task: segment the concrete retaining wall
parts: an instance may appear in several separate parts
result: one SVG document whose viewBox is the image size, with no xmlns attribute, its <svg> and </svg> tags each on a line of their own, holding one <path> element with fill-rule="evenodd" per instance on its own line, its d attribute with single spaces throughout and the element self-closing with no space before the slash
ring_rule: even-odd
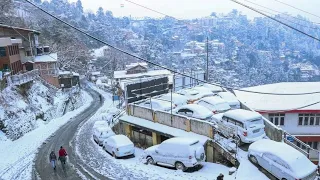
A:
<svg viewBox="0 0 320 180">
<path fill-rule="evenodd" d="M 157 122 L 161 124 L 168 125 L 166 126 L 171 126 L 172 122 L 171 121 L 171 114 L 169 114 L 166 112 L 159 111 L 155 111 L 155 122 Z"/>
<path fill-rule="evenodd" d="M 187 131 L 190 131 L 190 120 L 187 118 L 182 116 L 176 115 L 174 115 L 172 121 L 172 127 L 180 129 Z"/>
<path fill-rule="evenodd" d="M 129 115 L 144 119 L 152 121 L 154 121 L 153 114 L 153 110 L 143 107 L 142 107 L 135 105 L 129 104 L 128 107 L 128 111 L 129 111 L 128 113 Z"/>
<path fill-rule="evenodd" d="M 191 128 L 190 130 L 195 133 L 206 136 L 210 138 L 214 138 L 213 132 L 213 128 L 212 124 L 208 122 L 202 121 L 195 119 L 191 119 L 190 122 Z"/>
</svg>

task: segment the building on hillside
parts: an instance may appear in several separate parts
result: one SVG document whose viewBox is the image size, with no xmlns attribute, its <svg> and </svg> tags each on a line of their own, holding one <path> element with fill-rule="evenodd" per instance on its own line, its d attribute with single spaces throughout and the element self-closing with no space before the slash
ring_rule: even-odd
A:
<svg viewBox="0 0 320 180">
<path fill-rule="evenodd" d="M 273 123 L 307 144 L 312 148 L 320 150 L 320 105 L 319 101 L 320 97 L 319 93 L 300 95 L 273 95 L 235 91 L 236 94 L 240 101 L 241 101 L 249 107 L 253 108 L 255 111 L 259 112 Z M 271 93 L 284 93 L 289 94 L 311 92 L 318 91 L 320 88 L 320 82 L 286 82 L 284 83 L 280 83 L 264 85 L 246 88 L 243 88 L 246 90 Z M 297 146 L 301 146 L 300 142 L 295 142 Z"/>
<path fill-rule="evenodd" d="M 19 47 L 22 43 L 22 40 L 20 39 L 12 39 L 9 37 L 3 37 L 1 38 L 0 39 L 0 71 L 4 72 L 2 73 L 4 74 L 8 73 L 9 74 L 16 74 L 23 70 L 22 66 L 20 53 L 19 48 Z"/>
<path fill-rule="evenodd" d="M 56 53 L 51 53 L 49 46 L 43 46 L 39 44 L 38 37 L 40 34 L 40 32 L 35 30 L 11 26 L 0 24 L 0 37 L 2 41 L 0 44 L 7 42 L 6 54 L 5 55 L 9 56 L 10 62 L 12 62 L 9 67 L 13 75 L 21 71 L 30 71 L 34 69 L 38 69 L 40 76 L 53 86 L 60 87 L 58 79 L 58 75 L 59 69 L 57 65 L 57 61 L 58 57 Z M 0 68 L 6 69 L 8 66 L 8 64 L 0 63 Z M 4 56 L 4 48 L 2 47 L 0 50 Z"/>
<path fill-rule="evenodd" d="M 169 77 L 169 80 L 172 79 L 172 74 L 170 71 L 166 70 L 155 70 L 149 69 L 147 63 L 132 63 L 128 65 L 127 64 L 125 70 L 118 71 L 114 71 L 114 79 L 117 81 L 132 79 L 136 78 L 151 77 L 164 76 L 164 75 Z"/>
</svg>

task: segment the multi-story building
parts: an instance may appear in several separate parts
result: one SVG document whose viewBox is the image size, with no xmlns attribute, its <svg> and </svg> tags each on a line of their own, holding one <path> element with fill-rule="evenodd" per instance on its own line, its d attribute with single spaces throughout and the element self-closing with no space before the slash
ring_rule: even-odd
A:
<svg viewBox="0 0 320 180">
<path fill-rule="evenodd" d="M 54 86 L 59 87 L 58 75 L 59 69 L 57 65 L 57 61 L 58 57 L 56 53 L 51 53 L 49 47 L 40 45 L 38 39 L 40 32 L 38 31 L 24 28 L 16 27 L 0 24 L 0 70 L 5 71 L 11 71 L 11 74 L 15 74 L 21 71 L 29 71 L 34 69 L 38 69 L 41 77 Z"/>
<path fill-rule="evenodd" d="M 22 67 L 21 58 L 19 49 L 19 45 L 23 44 L 22 43 L 21 39 L 12 39 L 9 37 L 5 38 L 0 38 L 0 70 L 4 72 L 5 73 L 16 74 L 21 71 L 22 71 L 23 68 Z"/>
<path fill-rule="evenodd" d="M 273 95 L 258 93 L 254 93 L 239 91 L 235 91 L 237 97 L 245 104 L 261 114 L 272 122 L 300 140 L 311 146 L 309 147 L 320 150 L 320 105 L 319 101 L 320 97 L 319 93 L 299 95 Z M 246 88 L 243 89 L 247 90 L 261 92 L 281 94 L 296 94 L 308 92 L 314 92 L 320 90 L 320 82 L 286 82 L 284 83 L 280 83 L 264 85 Z M 298 142 L 296 142 L 297 147 L 302 145 Z"/>
</svg>

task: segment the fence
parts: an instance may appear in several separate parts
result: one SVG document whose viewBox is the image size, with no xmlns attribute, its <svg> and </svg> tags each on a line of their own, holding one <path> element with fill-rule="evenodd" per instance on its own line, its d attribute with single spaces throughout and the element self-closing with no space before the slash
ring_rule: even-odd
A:
<svg viewBox="0 0 320 180">
<path fill-rule="evenodd" d="M 13 86 L 25 84 L 36 79 L 38 76 L 39 78 L 39 72 L 36 68 L 35 70 L 29 71 L 26 72 L 22 74 L 12 75 L 7 77 L 7 80 L 8 86 Z"/>
</svg>

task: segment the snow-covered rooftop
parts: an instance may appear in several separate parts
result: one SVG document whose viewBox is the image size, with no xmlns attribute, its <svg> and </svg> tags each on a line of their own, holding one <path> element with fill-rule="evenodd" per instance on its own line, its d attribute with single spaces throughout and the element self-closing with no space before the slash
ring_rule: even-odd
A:
<svg viewBox="0 0 320 180">
<path fill-rule="evenodd" d="M 34 58 L 34 62 L 57 62 L 58 57 L 57 53 L 50 53 L 52 54 L 45 55 L 35 56 Z"/>
<path fill-rule="evenodd" d="M 114 71 L 114 78 L 117 79 L 134 78 L 149 76 L 155 76 L 168 75 L 172 75 L 170 71 L 166 70 L 149 70 L 148 72 L 142 73 L 131 74 L 127 74 L 127 71 L 125 70 L 121 70 L 123 71 Z"/>
<path fill-rule="evenodd" d="M 205 144 L 206 141 L 210 139 L 209 138 L 205 136 L 197 134 L 192 132 L 188 132 L 180 129 L 178 129 L 164 125 L 150 121 L 144 119 L 126 115 L 119 117 L 120 120 L 133 124 L 139 125 L 154 131 L 161 132 L 165 134 L 171 135 L 175 137 L 186 137 L 195 138 L 199 139 L 200 143 Z"/>
<path fill-rule="evenodd" d="M 262 118 L 262 117 L 259 113 L 252 111 L 240 109 L 236 109 L 234 110 L 230 110 L 224 113 L 224 116 L 234 119 L 244 122 L 250 120 L 252 120 Z"/>
<path fill-rule="evenodd" d="M 139 66 L 139 65 L 147 68 L 148 66 L 148 64 L 144 62 L 139 62 L 137 63 L 132 63 L 128 65 L 126 65 L 126 69 L 129 69 L 133 67 Z"/>
<path fill-rule="evenodd" d="M 320 110 L 320 103 L 316 104 L 306 107 L 305 106 L 319 101 L 320 97 L 319 93 L 314 94 L 296 95 L 272 95 L 253 93 L 246 92 L 240 91 L 235 91 L 236 94 L 239 100 L 248 106 L 257 111 L 288 111 L 297 109 L 300 110 Z M 320 82 L 284 82 L 282 83 L 270 84 L 245 88 L 243 89 L 252 91 L 274 93 L 285 93 L 289 94 L 296 93 L 301 93 L 318 91 L 320 88 Z"/>
</svg>

